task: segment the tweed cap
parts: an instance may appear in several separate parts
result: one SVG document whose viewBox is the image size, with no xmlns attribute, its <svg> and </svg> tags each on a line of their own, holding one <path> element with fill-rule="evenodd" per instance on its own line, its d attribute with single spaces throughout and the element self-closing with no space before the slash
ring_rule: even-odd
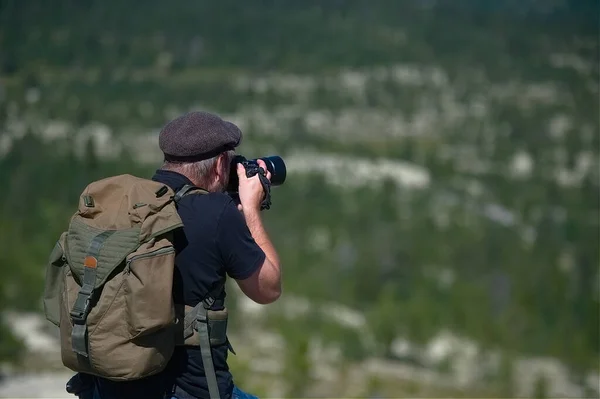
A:
<svg viewBox="0 0 600 399">
<path fill-rule="evenodd" d="M 159 135 L 159 146 L 167 161 L 193 162 L 211 158 L 225 151 L 234 149 L 240 144 L 242 137 L 242 131 L 234 124 L 224 120 L 219 116 L 206 112 L 196 111 L 187 113 L 171 121 L 164 126 Z"/>
</svg>

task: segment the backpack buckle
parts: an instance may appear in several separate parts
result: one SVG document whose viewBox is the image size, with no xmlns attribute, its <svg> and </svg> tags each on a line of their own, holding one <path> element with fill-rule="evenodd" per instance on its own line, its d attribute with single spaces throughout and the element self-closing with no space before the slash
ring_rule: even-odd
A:
<svg viewBox="0 0 600 399">
<path fill-rule="evenodd" d="M 205 309 L 210 309 L 215 302 L 215 300 L 213 297 L 209 297 L 205 299 L 204 298 L 203 302 Z"/>
<path fill-rule="evenodd" d="M 86 300 L 82 309 L 81 310 L 77 309 L 72 309 L 70 313 L 71 319 L 72 317 L 73 322 L 77 322 L 77 324 L 84 324 L 85 322 L 90 309 L 90 303 L 89 299 L 87 300 Z"/>
<path fill-rule="evenodd" d="M 93 287 L 84 283 L 78 294 L 77 298 L 70 312 L 70 315 L 73 321 L 79 324 L 84 324 L 90 310 L 90 297 L 93 292 Z"/>
</svg>

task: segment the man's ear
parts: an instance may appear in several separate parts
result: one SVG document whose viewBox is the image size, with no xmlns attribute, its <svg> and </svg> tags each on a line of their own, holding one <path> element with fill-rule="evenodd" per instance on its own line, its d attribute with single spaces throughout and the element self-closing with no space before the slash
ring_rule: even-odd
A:
<svg viewBox="0 0 600 399">
<path fill-rule="evenodd" d="M 216 176 L 220 177 L 221 179 L 227 172 L 227 165 L 225 164 L 226 160 L 226 157 L 224 153 L 221 153 L 219 156 L 215 165 L 216 170 L 214 171 Z"/>
</svg>

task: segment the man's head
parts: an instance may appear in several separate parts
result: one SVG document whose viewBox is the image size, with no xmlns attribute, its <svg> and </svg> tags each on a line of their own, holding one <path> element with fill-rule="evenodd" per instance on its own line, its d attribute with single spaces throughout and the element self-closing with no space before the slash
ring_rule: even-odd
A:
<svg viewBox="0 0 600 399">
<path fill-rule="evenodd" d="M 238 127 L 231 122 L 225 121 L 216 115 L 205 112 L 189 112 L 171 121 L 164 126 L 159 136 L 159 146 L 164 155 L 163 169 L 175 171 L 184 175 L 197 186 L 213 192 L 224 191 L 228 183 L 230 165 L 235 153 L 235 148 L 241 143 L 242 133 Z"/>
</svg>

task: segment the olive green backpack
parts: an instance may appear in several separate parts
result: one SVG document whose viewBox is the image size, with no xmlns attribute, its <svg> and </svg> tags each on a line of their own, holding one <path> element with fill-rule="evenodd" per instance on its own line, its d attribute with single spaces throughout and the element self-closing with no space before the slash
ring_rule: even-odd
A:
<svg viewBox="0 0 600 399">
<path fill-rule="evenodd" d="M 44 298 L 45 317 L 60 329 L 62 363 L 70 369 L 117 381 L 135 380 L 156 374 L 164 369 L 173 353 L 175 345 L 200 345 L 211 397 L 219 399 L 210 346 L 226 344 L 227 310 L 215 312 L 208 309 L 215 300 L 210 296 L 193 308 L 174 303 L 172 289 L 175 261 L 174 232 L 183 226 L 176 207 L 177 202 L 186 194 L 207 192 L 192 186 L 186 186 L 177 192 L 162 183 L 129 175 L 119 175 L 94 182 L 88 185 L 80 197 L 78 209 L 72 217 L 67 230 L 60 235 L 47 263 Z"/>
</svg>

